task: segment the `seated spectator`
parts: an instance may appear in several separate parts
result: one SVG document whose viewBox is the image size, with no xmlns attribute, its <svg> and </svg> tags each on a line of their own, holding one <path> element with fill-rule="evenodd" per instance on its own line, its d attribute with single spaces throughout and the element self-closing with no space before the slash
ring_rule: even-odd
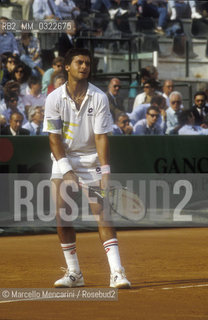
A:
<svg viewBox="0 0 208 320">
<path fill-rule="evenodd" d="M 136 135 L 162 135 L 164 134 L 163 131 L 160 126 L 157 122 L 158 119 L 160 114 L 159 109 L 155 106 L 151 106 L 147 108 L 146 119 L 139 120 L 134 126 L 133 130 L 133 134 Z"/>
<path fill-rule="evenodd" d="M 178 116 L 182 110 L 181 105 L 182 107 L 182 96 L 180 92 L 174 91 L 170 94 L 169 98 L 170 102 L 170 107 L 167 109 L 166 113 L 167 119 L 167 125 L 166 134 L 178 134 L 178 130 L 180 129 L 181 125 L 179 125 L 178 118 Z"/>
<path fill-rule="evenodd" d="M 172 80 L 165 80 L 163 84 L 162 90 L 163 92 L 163 98 L 164 96 L 166 100 L 166 104 L 169 108 L 170 105 L 169 100 L 169 96 L 172 91 L 173 91 L 174 85 Z"/>
<path fill-rule="evenodd" d="M 25 113 L 25 108 L 23 100 L 23 96 L 20 93 L 20 84 L 17 82 L 12 80 L 10 81 L 9 81 L 5 84 L 3 92 L 3 95 L 8 97 L 13 93 L 17 95 L 18 97 L 17 107 L 19 111 L 23 114 Z M 2 112 L 6 110 L 7 108 L 4 98 L 3 98 L 0 103 L 0 112 Z"/>
<path fill-rule="evenodd" d="M 55 0 L 55 3 L 59 10 L 63 19 L 72 19 L 77 18 L 80 14 L 80 10 L 76 5 L 74 1 L 70 0 Z"/>
<path fill-rule="evenodd" d="M 34 0 L 32 10 L 33 8 L 33 15 L 34 19 L 38 20 L 51 19 L 62 19 L 62 16 L 59 10 L 59 9 L 55 3 L 54 0 Z"/>
<path fill-rule="evenodd" d="M 112 130 L 113 135 L 128 135 L 132 134 L 133 128 L 130 123 L 130 122 L 129 118 L 127 114 L 123 112 L 121 112 L 117 114 L 115 124 L 113 124 L 113 132 Z"/>
<path fill-rule="evenodd" d="M 120 80 L 117 78 L 112 78 L 109 83 L 108 87 L 107 96 L 109 100 L 109 104 L 111 113 L 114 121 L 115 121 L 117 114 L 124 110 L 122 100 L 119 95 L 119 93 L 121 86 Z"/>
<path fill-rule="evenodd" d="M 203 128 L 200 126 L 195 124 L 195 118 L 193 112 L 190 110 L 183 110 L 178 116 L 179 125 L 181 126 L 181 127 L 178 132 L 179 135 L 208 135 L 208 129 Z"/>
<path fill-rule="evenodd" d="M 51 80 L 51 77 L 54 72 L 54 71 L 58 71 L 63 72 L 64 70 L 64 58 L 62 57 L 55 57 L 52 63 L 52 67 L 47 70 L 44 74 L 42 78 L 42 93 L 43 93 L 47 94 L 47 90 Z"/>
<path fill-rule="evenodd" d="M 25 20 L 29 20 L 31 17 L 31 12 L 33 0 L 10 0 L 11 3 L 17 4 L 21 6 L 22 6 L 22 19 Z"/>
<path fill-rule="evenodd" d="M 17 38 L 17 42 L 20 54 L 20 60 L 24 62 L 27 66 L 31 68 L 34 75 L 43 75 L 44 73 L 43 69 L 42 68 L 42 63 L 40 55 L 40 43 L 38 39 L 39 38 L 34 37 L 32 33 L 27 33 L 23 32 L 19 38 Z"/>
<path fill-rule="evenodd" d="M 20 62 L 15 67 L 12 74 L 12 79 L 20 84 L 20 91 L 21 95 L 24 95 L 28 93 L 28 84 L 27 82 L 29 78 L 31 71 L 24 63 Z"/>
<path fill-rule="evenodd" d="M 43 127 L 44 111 L 42 107 L 41 106 L 37 106 L 35 107 L 31 107 L 29 110 L 28 115 L 28 119 L 29 121 L 23 125 L 23 128 L 28 130 L 29 131 L 31 136 L 38 135 L 47 135 L 47 133 L 45 132 L 43 132 Z"/>
<path fill-rule="evenodd" d="M 168 0 L 168 4 L 171 11 L 171 15 L 170 20 L 174 20 L 178 18 L 189 18 L 189 14 L 188 13 L 190 8 L 191 10 L 191 18 L 194 19 L 201 19 L 202 17 L 200 13 L 198 12 L 197 11 L 197 5 L 195 0 L 178 0 L 180 1 L 174 0 Z"/>
<path fill-rule="evenodd" d="M 134 99 L 135 99 L 138 94 L 142 89 L 145 81 L 149 80 L 150 78 L 150 74 L 148 70 L 145 69 L 147 68 L 142 68 L 140 72 L 137 73 L 136 78 L 131 84 L 130 87 L 129 94 L 129 98 Z"/>
<path fill-rule="evenodd" d="M 2 129 L 2 135 L 10 135 L 14 136 L 21 135 L 28 135 L 31 133 L 27 130 L 22 128 L 23 119 L 23 115 L 19 112 L 17 111 L 13 111 L 15 112 L 11 113 L 9 121 L 9 125 Z"/>
<path fill-rule="evenodd" d="M 155 30 L 154 31 L 160 34 L 165 34 L 164 30 L 166 26 L 168 17 L 167 2 L 166 0 L 159 0 L 161 1 L 155 0 L 132 0 L 132 5 L 134 5 L 138 6 L 137 14 L 138 16 L 140 15 L 144 17 L 149 17 L 158 18 L 158 24 Z"/>
<path fill-rule="evenodd" d="M 51 83 L 48 87 L 47 95 L 57 88 L 64 84 L 66 82 L 67 78 L 65 73 L 57 71 L 56 71 L 52 74 L 51 79 Z"/>
<path fill-rule="evenodd" d="M 8 18 L 4 17 L 0 17 L 0 55 L 5 54 L 11 53 L 15 55 L 19 55 L 19 52 L 16 40 L 12 32 L 8 32 L 4 31 L 4 23 L 8 22 L 9 20 Z"/>
<path fill-rule="evenodd" d="M 72 19 L 71 24 L 71 28 L 60 35 L 58 42 L 58 50 L 59 56 L 64 57 L 69 49 L 76 47 L 83 47 L 83 43 L 82 40 L 78 39 L 78 26 L 76 21 Z"/>
<path fill-rule="evenodd" d="M 140 105 L 136 108 L 132 112 L 128 114 L 131 122 L 134 126 L 139 120 L 145 119 L 146 117 L 147 109 L 151 106 L 157 107 L 160 113 L 159 112 L 159 116 L 157 120 L 157 123 L 161 128 L 164 134 L 166 130 L 166 111 L 167 109 L 166 102 L 165 98 L 161 95 L 156 95 L 152 97 L 150 104 L 144 104 Z"/>
<path fill-rule="evenodd" d="M 8 125 L 9 121 L 9 120 L 12 113 L 17 111 L 21 113 L 23 117 L 24 124 L 26 122 L 26 118 L 25 115 L 20 112 L 19 108 L 18 107 L 18 95 L 15 93 L 10 93 L 7 95 L 8 94 L 4 94 L 4 99 L 6 107 L 6 109 L 0 109 L 0 114 L 2 114 L 6 119 Z"/>
<path fill-rule="evenodd" d="M 41 80 L 39 77 L 31 76 L 28 81 L 29 93 L 25 95 L 23 99 L 26 111 L 26 113 L 27 113 L 30 107 L 40 106 L 44 106 L 45 105 L 46 95 L 41 93 Z"/>
<path fill-rule="evenodd" d="M 208 105 L 206 105 L 206 103 L 207 97 L 205 92 L 203 91 L 197 91 L 194 95 L 194 105 L 193 105 L 191 110 L 195 118 L 195 124 L 199 126 L 206 127 L 207 127 L 206 121 L 207 123 L 208 109 Z"/>
<path fill-rule="evenodd" d="M 12 78 L 13 73 L 14 69 L 19 62 L 19 61 L 18 57 L 13 55 L 14 54 L 7 54 L 9 55 L 5 56 L 2 62 L 3 64 L 3 74 L 2 81 L 1 83 L 3 87 L 6 83 L 6 82 L 11 80 Z"/>
<path fill-rule="evenodd" d="M 157 84 L 154 80 L 149 79 L 151 80 L 146 80 L 143 85 L 143 90 L 145 91 L 137 95 L 134 101 L 133 108 L 133 110 L 138 106 L 142 104 L 150 103 L 150 102 L 152 98 L 155 94 L 161 94 L 156 90 Z"/>
</svg>

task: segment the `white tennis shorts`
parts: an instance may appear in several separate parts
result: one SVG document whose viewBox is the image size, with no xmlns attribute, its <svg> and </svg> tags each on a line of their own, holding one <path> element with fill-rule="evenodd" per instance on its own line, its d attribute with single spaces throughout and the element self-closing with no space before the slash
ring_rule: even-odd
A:
<svg viewBox="0 0 208 320">
<path fill-rule="evenodd" d="M 101 179 L 101 172 L 100 163 L 98 158 L 97 153 L 94 154 L 78 156 L 69 156 L 68 158 L 71 165 L 75 174 L 79 177 L 79 182 L 88 184 L 94 181 L 102 180 Z M 63 179 L 63 175 L 61 173 L 57 162 L 53 156 L 53 154 L 51 157 L 53 161 L 52 170 L 51 180 L 54 179 Z"/>
</svg>

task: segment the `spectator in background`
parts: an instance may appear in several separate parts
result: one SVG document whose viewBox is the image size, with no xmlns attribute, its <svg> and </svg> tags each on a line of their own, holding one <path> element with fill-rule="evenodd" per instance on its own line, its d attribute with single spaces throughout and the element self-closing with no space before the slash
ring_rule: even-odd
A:
<svg viewBox="0 0 208 320">
<path fill-rule="evenodd" d="M 202 17 L 200 13 L 198 12 L 197 11 L 197 4 L 195 0 L 184 0 L 186 1 L 180 0 L 181 1 L 173 0 L 168 0 L 168 4 L 171 11 L 171 15 L 170 20 L 174 20 L 178 18 L 182 18 L 187 17 L 189 18 L 188 14 L 189 10 L 189 6 L 191 10 L 191 18 L 194 19 L 201 19 Z"/>
<path fill-rule="evenodd" d="M 1 134 L 4 135 L 10 135 L 14 136 L 21 135 L 28 135 L 30 134 L 28 130 L 22 128 L 23 119 L 23 115 L 19 112 L 17 111 L 13 111 L 15 112 L 11 113 L 9 121 L 9 125 L 3 128 Z"/>
<path fill-rule="evenodd" d="M 30 107 L 39 106 L 43 106 L 45 105 L 46 95 L 41 93 L 41 80 L 39 77 L 33 76 L 31 77 L 30 77 L 28 81 L 29 93 L 25 95 L 23 99 L 25 107 L 26 113 L 27 113 L 30 108 Z"/>
<path fill-rule="evenodd" d="M 178 120 L 178 115 L 181 113 L 182 109 L 181 107 L 182 103 L 182 97 L 181 93 L 177 91 L 173 91 L 170 95 L 169 98 L 170 102 L 170 106 L 167 110 L 166 112 L 167 118 L 167 125 L 166 134 L 178 134 L 178 130 L 181 128 L 181 124 L 180 126 Z"/>
<path fill-rule="evenodd" d="M 42 68 L 42 63 L 40 55 L 40 43 L 38 39 L 39 38 L 34 37 L 32 33 L 25 33 L 25 32 L 21 34 L 21 35 L 17 40 L 20 56 L 20 60 L 24 62 L 25 64 L 31 68 L 34 75 L 38 75 L 39 74 L 43 76 L 44 72 Z"/>
<path fill-rule="evenodd" d="M 6 119 L 8 125 L 9 121 L 9 120 L 12 113 L 16 112 L 16 111 L 21 113 L 23 118 L 24 124 L 26 121 L 26 117 L 20 111 L 18 107 L 18 95 L 15 93 L 11 93 L 5 93 L 4 95 L 4 99 L 6 107 L 6 109 L 0 110 L 0 114 L 2 114 Z"/>
<path fill-rule="evenodd" d="M 64 70 L 64 58 L 62 57 L 55 57 L 52 63 L 52 67 L 47 70 L 44 74 L 42 80 L 42 93 L 48 94 L 47 93 L 48 87 L 50 83 L 52 74 L 56 71 L 63 72 Z"/>
<path fill-rule="evenodd" d="M 4 116 L 0 114 L 0 136 L 2 133 L 2 131 L 4 127 L 5 127 L 7 122 L 5 116 Z"/>
<path fill-rule="evenodd" d="M 109 83 L 108 87 L 107 96 L 109 100 L 109 104 L 112 117 L 114 122 L 116 118 L 119 113 L 124 110 L 122 100 L 119 96 L 119 93 L 121 86 L 120 80 L 117 78 L 112 78 Z"/>
<path fill-rule="evenodd" d="M 147 108 L 146 119 L 139 120 L 134 126 L 133 130 L 133 134 L 136 135 L 162 135 L 164 134 L 162 129 L 158 123 L 157 121 L 159 117 L 160 113 L 158 107 L 154 106 L 151 106 Z"/>
<path fill-rule="evenodd" d="M 62 19 L 62 16 L 59 10 L 59 9 L 55 3 L 54 0 L 34 0 L 33 3 L 33 15 L 34 19 L 39 20 L 50 19 Z"/>
<path fill-rule="evenodd" d="M 23 100 L 23 96 L 20 93 L 20 84 L 17 82 L 12 80 L 10 81 L 9 81 L 5 84 L 3 92 L 4 96 L 9 96 L 14 93 L 15 94 L 18 96 L 17 107 L 19 111 L 23 114 L 25 113 L 25 108 Z M 2 99 L 0 103 L 0 113 L 6 110 L 7 108 L 6 104 L 4 99 Z"/>
<path fill-rule="evenodd" d="M 59 10 L 63 19 L 76 19 L 80 14 L 80 10 L 76 5 L 74 1 L 70 0 L 55 0 L 55 3 Z"/>
<path fill-rule="evenodd" d="M 10 0 L 11 3 L 17 4 L 21 6 L 22 6 L 22 19 L 25 20 L 29 20 L 31 17 L 31 11 L 33 0 Z"/>
<path fill-rule="evenodd" d="M 28 130 L 29 131 L 31 136 L 38 135 L 47 135 L 47 133 L 45 132 L 43 132 L 43 127 L 44 111 L 42 107 L 40 106 L 35 106 L 37 107 L 32 107 L 29 109 L 28 116 L 28 122 L 24 124 L 23 128 Z"/>
<path fill-rule="evenodd" d="M 117 15 L 124 15 L 128 13 L 129 12 L 122 7 L 125 7 L 125 1 L 119 0 L 112 1 L 110 0 L 96 0 L 94 4 L 92 6 L 92 11 L 97 12 L 102 12 L 103 5 L 105 9 L 107 9 L 111 19 L 115 19 L 113 18 Z"/>
<path fill-rule="evenodd" d="M 47 95 L 57 88 L 64 84 L 66 82 L 67 78 L 65 73 L 57 71 L 56 71 L 52 74 L 51 79 L 51 84 L 48 86 Z"/>
<path fill-rule="evenodd" d="M 0 55 L 5 54 L 11 53 L 15 55 L 19 55 L 19 52 L 16 40 L 12 32 L 10 32 L 4 31 L 4 23 L 8 22 L 9 20 L 8 18 L 4 17 L 0 17 Z"/>
<path fill-rule="evenodd" d="M 155 31 L 156 32 L 160 34 L 165 34 L 164 30 L 166 26 L 168 17 L 167 2 L 166 0 L 159 0 L 161 1 L 155 0 L 132 0 L 132 5 L 136 5 L 138 7 L 137 14 L 137 15 L 141 15 L 144 17 L 149 17 L 158 18 L 158 23 L 156 28 Z"/>
<path fill-rule="evenodd" d="M 143 88 L 144 92 L 141 93 L 137 95 L 134 101 L 133 108 L 133 110 L 138 106 L 142 104 L 145 104 L 150 103 L 150 102 L 152 98 L 155 94 L 159 94 L 159 92 L 155 89 L 157 88 L 157 84 L 155 80 L 151 79 L 144 81 Z"/>
<path fill-rule="evenodd" d="M 163 94 L 162 94 L 163 96 L 166 100 L 166 104 L 169 108 L 170 104 L 169 101 L 169 96 L 171 92 L 172 92 L 174 88 L 174 84 L 172 80 L 165 80 L 163 84 L 162 91 L 163 89 Z"/>
<path fill-rule="evenodd" d="M 113 135 L 131 135 L 133 130 L 133 128 L 130 122 L 129 118 L 127 114 L 123 112 L 119 112 L 116 117 L 115 124 L 113 124 L 113 132 L 112 130 Z"/>
<path fill-rule="evenodd" d="M 25 63 L 19 62 L 15 67 L 12 74 L 12 79 L 20 84 L 20 91 L 21 95 L 23 95 L 27 94 L 28 90 L 28 84 L 27 82 L 31 73 L 31 69 L 24 64 Z"/>
<path fill-rule="evenodd" d="M 78 33 L 78 26 L 76 21 L 74 20 L 72 20 L 70 24 L 71 27 L 63 33 L 61 35 L 59 38 L 58 43 L 58 50 L 59 56 L 64 57 L 66 56 L 67 51 L 74 47 L 82 47 L 83 45 L 81 40 L 77 39 Z"/>
<path fill-rule="evenodd" d="M 204 127 L 207 127 L 207 123 L 206 125 L 208 114 L 208 105 L 206 105 L 207 97 L 205 92 L 203 91 L 197 91 L 194 95 L 194 105 L 193 105 L 191 110 L 195 118 L 195 121 L 196 125 Z"/>
<path fill-rule="evenodd" d="M 3 71 L 2 86 L 3 86 L 9 81 L 12 79 L 13 72 L 15 67 L 19 61 L 17 57 L 12 54 L 8 54 L 5 58 L 5 61 L 3 63 Z"/>
<path fill-rule="evenodd" d="M 178 132 L 179 135 L 208 135 L 208 129 L 203 128 L 200 126 L 195 124 L 195 118 L 193 113 L 192 110 L 184 110 L 179 114 L 178 118 L 179 124 L 181 127 Z"/>
</svg>

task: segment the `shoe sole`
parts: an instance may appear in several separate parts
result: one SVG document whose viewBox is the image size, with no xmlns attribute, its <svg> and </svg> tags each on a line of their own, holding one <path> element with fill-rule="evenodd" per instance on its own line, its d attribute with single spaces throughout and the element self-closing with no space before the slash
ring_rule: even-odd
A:
<svg viewBox="0 0 208 320">
<path fill-rule="evenodd" d="M 72 288 L 81 287 L 85 285 L 84 282 L 83 280 L 83 282 L 72 285 L 73 286 L 61 285 L 57 284 L 56 286 L 55 282 L 53 286 L 56 288 Z"/>
<path fill-rule="evenodd" d="M 110 285 L 111 288 L 122 289 L 130 289 L 131 287 L 132 286 L 128 283 L 124 283 L 122 284 L 122 283 L 115 286 L 116 285 Z"/>
</svg>

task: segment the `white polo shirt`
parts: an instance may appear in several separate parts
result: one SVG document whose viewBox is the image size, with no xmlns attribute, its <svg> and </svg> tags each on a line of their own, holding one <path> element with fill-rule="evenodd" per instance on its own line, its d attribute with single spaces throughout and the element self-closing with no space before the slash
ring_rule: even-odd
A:
<svg viewBox="0 0 208 320">
<path fill-rule="evenodd" d="M 75 172 L 81 170 L 84 174 L 83 170 L 91 169 L 96 170 L 96 168 L 99 164 L 94 135 L 107 133 L 112 131 L 112 120 L 110 112 L 108 99 L 105 93 L 95 86 L 89 83 L 86 95 L 81 105 L 80 110 L 77 110 L 74 102 L 67 93 L 66 88 L 66 83 L 49 94 L 46 100 L 45 109 L 44 126 L 43 131 L 62 135 L 66 154 L 72 167 Z M 54 164 L 54 168 L 56 162 L 53 156 Z"/>
</svg>

